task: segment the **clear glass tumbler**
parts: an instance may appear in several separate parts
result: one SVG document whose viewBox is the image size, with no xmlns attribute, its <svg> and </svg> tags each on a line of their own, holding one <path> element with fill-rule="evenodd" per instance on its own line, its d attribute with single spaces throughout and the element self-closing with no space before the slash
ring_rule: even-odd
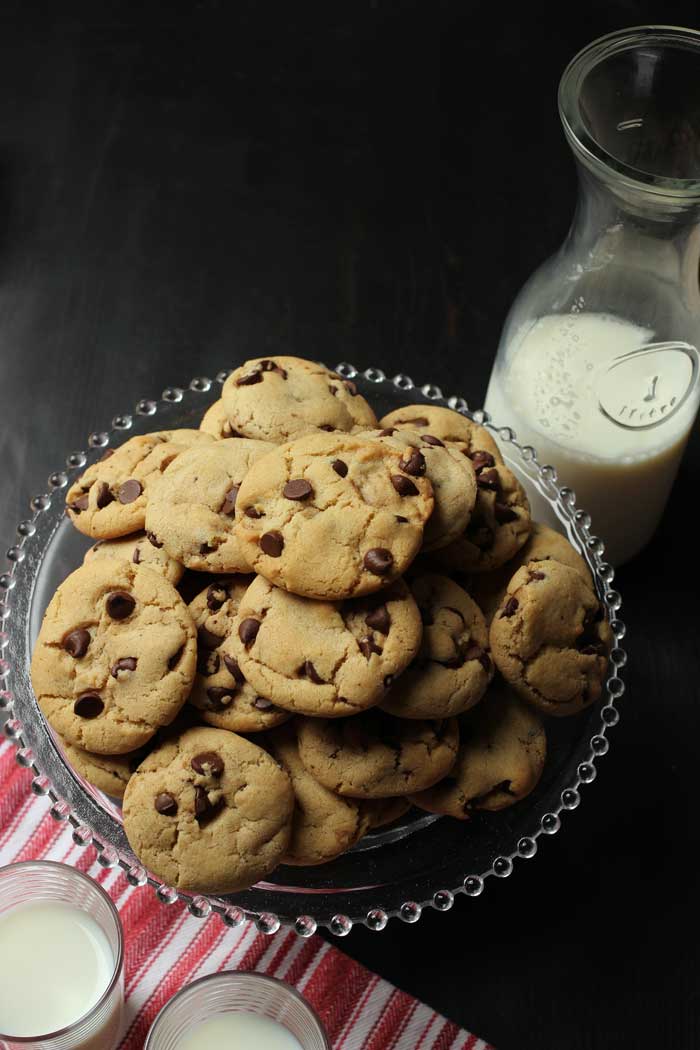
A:
<svg viewBox="0 0 700 1050">
<path fill-rule="evenodd" d="M 226 971 L 201 978 L 186 986 L 165 1005 L 155 1019 L 144 1045 L 144 1050 L 177 1050 L 183 1038 L 202 1022 L 216 1016 L 238 1012 L 254 1014 L 274 1021 L 286 1028 L 296 1039 L 304 1050 L 331 1050 L 319 1018 L 303 997 L 287 984 L 274 978 L 255 973 Z"/>
<path fill-rule="evenodd" d="M 4 1035 L 0 1024 L 0 1050 L 115 1050 L 121 1034 L 124 996 L 123 980 L 124 954 L 123 930 L 118 913 L 111 899 L 97 883 L 79 871 L 66 865 L 45 861 L 29 861 L 0 868 L 0 918 L 15 907 L 40 902 L 56 902 L 70 905 L 89 915 L 101 928 L 109 943 L 114 960 L 114 970 L 105 991 L 93 1008 L 73 1023 L 59 1031 L 28 1036 Z M 40 945 L 36 947 L 36 981 L 47 986 L 52 981 L 52 973 L 43 971 Z"/>
<path fill-rule="evenodd" d="M 560 482 L 575 490 L 578 505 L 591 514 L 595 532 L 605 539 L 607 560 L 619 565 L 641 550 L 654 532 L 670 492 L 700 398 L 698 374 L 700 330 L 700 32 L 671 27 L 648 26 L 619 31 L 593 42 L 572 59 L 559 85 L 559 110 L 564 132 L 575 159 L 579 183 L 578 205 L 563 247 L 534 273 L 517 297 L 506 320 L 485 403 L 494 423 L 512 425 L 520 442 L 536 447 L 540 461 L 556 467 Z"/>
</svg>

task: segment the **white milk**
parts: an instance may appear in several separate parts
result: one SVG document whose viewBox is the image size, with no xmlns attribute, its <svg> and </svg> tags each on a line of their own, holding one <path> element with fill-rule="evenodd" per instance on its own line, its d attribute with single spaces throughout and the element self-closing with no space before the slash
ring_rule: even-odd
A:
<svg viewBox="0 0 700 1050">
<path fill-rule="evenodd" d="M 235 1012 L 213 1017 L 199 1024 L 176 1043 L 175 1050 L 212 1050 L 218 1046 L 222 1050 L 302 1050 L 301 1044 L 283 1025 L 264 1017 L 245 1012 Z"/>
<path fill-rule="evenodd" d="M 618 358 L 650 343 L 655 333 L 606 314 L 547 315 L 516 335 L 504 358 L 505 368 L 493 373 L 484 405 L 496 425 L 513 427 L 519 442 L 536 447 L 539 462 L 557 467 L 559 483 L 575 490 L 578 507 L 591 513 L 593 532 L 605 539 L 607 560 L 618 565 L 636 554 L 652 536 L 669 494 L 693 420 L 696 404 L 694 396 L 673 413 L 688 386 L 692 367 L 686 354 L 668 348 L 612 365 Z M 532 513 L 555 522 L 544 501 L 535 494 Z"/>
<path fill-rule="evenodd" d="M 16 906 L 0 916 L 0 1032 L 9 1036 L 35 1036 L 49 1034 L 74 1023 L 94 1007 L 105 991 L 114 973 L 115 961 L 108 939 L 100 926 L 91 916 L 66 903 L 42 900 Z M 108 1046 L 106 1039 L 101 1045 Z"/>
</svg>

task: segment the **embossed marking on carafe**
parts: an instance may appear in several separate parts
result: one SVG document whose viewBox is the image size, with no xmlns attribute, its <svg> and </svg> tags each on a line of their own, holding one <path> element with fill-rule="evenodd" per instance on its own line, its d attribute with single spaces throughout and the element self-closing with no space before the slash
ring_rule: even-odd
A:
<svg viewBox="0 0 700 1050">
<path fill-rule="evenodd" d="M 685 403 L 697 384 L 700 359 L 697 349 L 691 344 L 678 341 L 668 341 L 648 344 L 618 357 L 609 365 L 602 368 L 596 382 L 599 409 L 606 418 L 625 429 L 643 430 L 656 426 L 670 419 Z M 624 400 L 618 400 L 621 382 L 628 386 L 627 395 Z M 658 370 L 648 371 L 649 363 L 657 365 Z"/>
</svg>

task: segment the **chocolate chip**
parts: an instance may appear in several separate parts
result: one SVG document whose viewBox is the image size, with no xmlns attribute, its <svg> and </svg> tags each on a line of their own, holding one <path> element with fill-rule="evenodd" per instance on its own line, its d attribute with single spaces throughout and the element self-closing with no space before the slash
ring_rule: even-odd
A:
<svg viewBox="0 0 700 1050">
<path fill-rule="evenodd" d="M 322 431 L 329 432 L 334 432 L 336 428 L 332 425 L 328 424 L 319 425 L 318 429 Z"/>
<path fill-rule="evenodd" d="M 401 516 L 395 516 L 396 518 L 396 522 L 399 523 L 408 523 L 409 519 L 405 517 Z"/>
<path fill-rule="evenodd" d="M 545 573 L 538 571 L 530 571 L 528 575 L 529 581 L 530 582 L 537 580 L 542 580 L 546 579 Z"/>
<path fill-rule="evenodd" d="M 220 664 L 220 658 L 218 653 L 206 649 L 199 652 L 197 658 L 197 672 L 204 677 L 210 677 L 218 672 Z"/>
<path fill-rule="evenodd" d="M 99 458 L 97 462 L 101 462 L 105 461 L 115 454 L 113 449 L 106 449 L 103 453 Z"/>
<path fill-rule="evenodd" d="M 236 380 L 236 386 L 254 385 L 262 381 L 264 372 L 277 372 L 283 379 L 287 379 L 287 372 L 271 360 L 264 360 L 259 362 L 250 372 L 241 377 Z"/>
<path fill-rule="evenodd" d="M 274 361 L 267 359 L 260 362 L 259 367 L 264 372 L 274 372 L 280 375 L 283 379 L 287 379 L 287 372 Z"/>
<path fill-rule="evenodd" d="M 284 546 L 284 540 L 282 534 L 277 531 L 271 531 L 262 535 L 259 541 L 259 545 L 262 551 L 270 557 L 276 558 L 281 556 Z"/>
<path fill-rule="evenodd" d="M 510 597 L 504 607 L 500 618 L 510 618 L 517 610 L 519 606 L 519 602 L 517 598 L 513 597 Z"/>
<path fill-rule="evenodd" d="M 199 550 L 199 554 L 205 556 L 216 551 L 218 545 L 212 545 L 206 542 L 205 542 L 200 545 Z"/>
<path fill-rule="evenodd" d="M 256 369 L 240 377 L 236 381 L 236 386 L 240 387 L 242 386 L 253 385 L 261 382 L 263 377 L 261 371 Z"/>
<path fill-rule="evenodd" d="M 304 500 L 313 495 L 313 489 L 310 483 L 304 479 L 295 479 L 287 482 L 283 489 L 283 494 L 285 498 L 296 501 Z"/>
<path fill-rule="evenodd" d="M 477 484 L 479 488 L 491 491 L 497 491 L 500 487 L 500 480 L 497 471 L 494 469 L 480 471 L 477 476 Z"/>
<path fill-rule="evenodd" d="M 478 660 L 481 664 L 486 673 L 489 673 L 491 666 L 491 662 L 487 653 L 479 646 L 475 644 L 471 644 L 463 653 L 465 661 Z"/>
<path fill-rule="evenodd" d="M 468 455 L 477 474 L 478 473 L 485 468 L 491 468 L 495 466 L 495 459 L 492 454 L 482 450 L 478 450 Z"/>
<path fill-rule="evenodd" d="M 385 689 L 389 689 L 393 683 L 394 679 L 393 675 L 389 674 L 384 677 L 383 684 Z"/>
<path fill-rule="evenodd" d="M 191 767 L 197 773 L 203 775 L 210 775 L 216 778 L 220 778 L 224 770 L 224 763 L 221 757 L 215 752 L 203 752 L 193 757 L 191 761 Z"/>
<path fill-rule="evenodd" d="M 238 630 L 239 638 L 246 648 L 250 648 L 256 638 L 262 623 L 258 620 L 253 618 L 246 618 L 240 624 Z"/>
<path fill-rule="evenodd" d="M 253 706 L 259 710 L 264 711 L 268 711 L 274 708 L 274 704 L 269 700 L 265 698 L 260 696 L 256 696 L 253 702 Z"/>
<path fill-rule="evenodd" d="M 69 633 L 64 639 L 62 644 L 65 651 L 74 658 L 78 659 L 85 655 L 91 641 L 91 637 L 88 631 L 83 628 L 78 628 Z"/>
<path fill-rule="evenodd" d="M 396 428 L 388 427 L 380 430 L 378 436 L 383 437 L 387 437 L 391 436 L 396 432 Z"/>
<path fill-rule="evenodd" d="M 232 516 L 235 512 L 236 500 L 240 486 L 234 485 L 226 494 L 222 505 L 220 509 L 220 513 L 227 516 Z"/>
<path fill-rule="evenodd" d="M 299 669 L 299 674 L 308 678 L 316 684 L 325 684 L 324 680 L 318 674 L 313 663 L 308 660 L 303 663 Z"/>
<path fill-rule="evenodd" d="M 390 479 L 393 486 L 397 493 L 402 496 L 410 496 L 417 495 L 419 490 L 415 484 L 408 478 L 402 475 L 391 475 Z"/>
<path fill-rule="evenodd" d="M 108 594 L 106 601 L 106 610 L 108 614 L 112 619 L 120 621 L 125 619 L 132 614 L 136 606 L 136 602 L 132 595 L 125 591 L 115 591 Z"/>
<path fill-rule="evenodd" d="M 151 531 L 147 531 L 146 536 L 149 541 L 151 545 L 160 550 L 163 546 L 162 542 L 160 542 L 155 534 Z"/>
<path fill-rule="evenodd" d="M 177 815 L 178 807 L 177 802 L 174 796 L 168 792 L 162 792 L 155 797 L 154 806 L 157 812 L 162 815 L 173 816 Z"/>
<path fill-rule="evenodd" d="M 344 380 L 344 384 L 346 388 L 352 396 L 358 396 L 358 390 L 356 384 L 350 380 Z"/>
<path fill-rule="evenodd" d="M 505 524 L 519 519 L 516 512 L 505 504 L 496 501 L 494 505 L 494 515 L 498 524 Z"/>
<path fill-rule="evenodd" d="M 376 630 L 385 635 L 388 635 L 391 624 L 391 618 L 387 606 L 383 604 L 369 612 L 365 619 L 365 624 L 371 629 Z"/>
<path fill-rule="evenodd" d="M 129 504 L 135 501 L 141 494 L 143 490 L 142 486 L 138 480 L 134 479 L 129 479 L 120 486 L 118 493 L 118 498 L 120 503 L 125 504 Z"/>
<path fill-rule="evenodd" d="M 211 687 L 206 690 L 208 701 L 207 707 L 210 711 L 221 712 L 235 700 L 235 690 L 230 687 Z"/>
<path fill-rule="evenodd" d="M 73 709 L 75 714 L 82 718 L 90 720 L 98 717 L 104 711 L 104 702 L 98 693 L 87 692 L 82 694 L 76 699 Z"/>
<path fill-rule="evenodd" d="M 260 519 L 263 515 L 263 513 L 252 506 L 245 509 L 244 514 L 248 517 L 252 519 Z"/>
<path fill-rule="evenodd" d="M 366 552 L 363 559 L 363 563 L 366 570 L 376 575 L 382 576 L 387 574 L 391 571 L 394 561 L 392 553 L 388 549 L 379 547 L 377 548 L 372 548 Z"/>
<path fill-rule="evenodd" d="M 132 561 L 134 564 L 138 564 L 141 562 L 140 549 L 137 547 L 135 547 L 132 556 Z"/>
<path fill-rule="evenodd" d="M 224 636 L 219 636 L 210 631 L 203 626 L 200 626 L 197 631 L 198 644 L 206 650 L 214 650 L 218 648 L 224 640 Z"/>
<path fill-rule="evenodd" d="M 123 657 L 116 661 L 111 668 L 111 677 L 118 678 L 119 671 L 134 671 L 137 666 L 137 657 Z"/>
<path fill-rule="evenodd" d="M 246 680 L 237 662 L 234 658 L 224 654 L 223 660 L 227 669 L 238 685 L 243 685 Z"/>
<path fill-rule="evenodd" d="M 106 482 L 100 482 L 97 487 L 96 505 L 98 509 L 103 509 L 111 503 L 115 498 Z"/>
<path fill-rule="evenodd" d="M 184 646 L 182 646 L 169 658 L 167 664 L 168 670 L 172 671 L 176 667 L 180 660 L 183 654 L 184 650 Z"/>
<path fill-rule="evenodd" d="M 400 461 L 399 466 L 404 472 L 413 476 L 420 476 L 425 474 L 426 466 L 425 458 L 421 452 L 414 448 L 410 453 L 403 457 Z"/>
<path fill-rule="evenodd" d="M 331 393 L 335 396 L 337 396 L 337 388 L 329 384 L 328 387 Z"/>
<path fill-rule="evenodd" d="M 88 509 L 89 502 L 89 498 L 87 494 L 85 494 L 68 505 L 68 509 L 78 514 Z"/>
<path fill-rule="evenodd" d="M 227 589 L 223 586 L 219 584 L 211 584 L 207 590 L 206 595 L 206 603 L 209 610 L 214 611 L 219 611 L 229 596 Z"/>
<path fill-rule="evenodd" d="M 340 459 L 336 459 L 331 464 L 332 468 L 339 476 L 343 477 L 347 476 L 348 471 L 348 467 L 346 463 Z"/>
<path fill-rule="evenodd" d="M 219 804 L 215 805 L 211 803 L 205 790 L 200 786 L 196 786 L 195 791 L 195 817 L 200 824 L 206 822 L 212 818 L 219 808 Z"/>
<path fill-rule="evenodd" d="M 444 447 L 444 442 L 434 436 L 430 434 L 425 434 L 421 436 L 422 441 L 429 445 L 433 446 Z"/>
<path fill-rule="evenodd" d="M 371 635 L 368 635 L 360 640 L 358 643 L 360 650 L 365 657 L 369 660 L 373 652 L 374 653 L 381 655 L 382 652 L 382 648 L 378 646 Z"/>
</svg>

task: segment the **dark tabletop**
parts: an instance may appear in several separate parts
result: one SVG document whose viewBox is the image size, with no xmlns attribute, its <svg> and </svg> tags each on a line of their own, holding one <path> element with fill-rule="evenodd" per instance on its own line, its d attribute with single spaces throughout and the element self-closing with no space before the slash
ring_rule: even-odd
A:
<svg viewBox="0 0 700 1050">
<path fill-rule="evenodd" d="M 696 6 L 593 2 L 576 11 L 569 5 L 523 5 L 520 16 L 504 14 L 508 5 L 328 0 L 324 3 L 220 2 L 45 4 L 6 0 L 0 10 L 0 456 L 3 469 L 0 532 L 7 547 L 31 497 L 68 452 L 138 399 L 264 353 L 285 353 L 404 372 L 481 403 L 504 314 L 526 276 L 563 240 L 575 200 L 574 169 L 557 122 L 556 82 L 569 56 L 591 39 L 615 28 L 656 20 L 692 25 Z M 649 549 L 619 573 L 631 657 L 622 720 L 581 809 L 510 880 L 491 880 L 480 899 L 459 898 L 447 917 L 428 910 L 416 927 L 393 922 L 382 935 L 357 928 L 342 945 L 350 954 L 495 1044 L 500 1049 L 696 1048 L 700 1043 L 696 776 L 700 722 L 695 562 L 700 441 L 694 434 L 661 529 Z"/>
</svg>

